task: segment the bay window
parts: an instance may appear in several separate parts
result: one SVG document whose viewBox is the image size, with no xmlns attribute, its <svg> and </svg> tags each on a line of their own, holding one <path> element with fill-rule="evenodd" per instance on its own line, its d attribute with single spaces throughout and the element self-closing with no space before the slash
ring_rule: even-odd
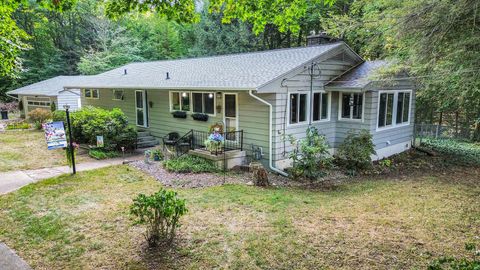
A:
<svg viewBox="0 0 480 270">
<path fill-rule="evenodd" d="M 394 127 L 394 126 L 408 124 L 409 122 L 410 107 L 411 91 L 395 91 L 382 91 L 379 93 L 378 114 L 378 121 L 377 128 L 381 128 Z"/>
<path fill-rule="evenodd" d="M 340 93 L 340 119 L 361 120 L 363 116 L 363 100 L 364 96 L 363 93 Z"/>
<path fill-rule="evenodd" d="M 307 121 L 307 114 L 308 98 L 307 94 L 297 93 L 293 93 L 289 94 L 289 113 L 290 119 L 289 123 L 292 124 L 302 123 Z"/>
</svg>

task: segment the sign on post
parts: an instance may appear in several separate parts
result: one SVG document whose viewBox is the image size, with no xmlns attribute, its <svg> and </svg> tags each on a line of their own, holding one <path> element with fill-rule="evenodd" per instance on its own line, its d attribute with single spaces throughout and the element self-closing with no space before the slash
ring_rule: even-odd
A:
<svg viewBox="0 0 480 270">
<path fill-rule="evenodd" d="M 55 122 L 45 123 L 44 125 L 45 135 L 47 143 L 48 150 L 52 150 L 60 148 L 66 148 L 67 144 L 66 135 L 63 122 L 58 121 L 60 122 Z"/>
<path fill-rule="evenodd" d="M 95 137 L 97 138 L 97 147 L 104 147 L 104 140 L 103 136 L 99 136 Z"/>
</svg>

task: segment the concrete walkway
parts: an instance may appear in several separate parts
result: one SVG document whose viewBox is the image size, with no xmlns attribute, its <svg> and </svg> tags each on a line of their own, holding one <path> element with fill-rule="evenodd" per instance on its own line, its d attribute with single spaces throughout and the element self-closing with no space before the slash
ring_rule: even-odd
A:
<svg viewBox="0 0 480 270">
<path fill-rule="evenodd" d="M 69 173 L 73 170 L 67 166 L 62 166 L 58 167 L 46 168 L 41 169 L 6 172 L 0 173 L 0 195 L 14 191 L 26 185 L 45 179 Z M 77 172 L 91 170 L 114 165 L 118 165 L 135 160 L 143 159 L 143 155 L 135 155 L 124 159 L 122 158 L 110 159 L 81 163 L 76 165 Z"/>
<path fill-rule="evenodd" d="M 12 250 L 2 243 L 0 243 L 0 269 L 11 270 L 31 270 L 32 268 L 22 259 Z"/>
</svg>

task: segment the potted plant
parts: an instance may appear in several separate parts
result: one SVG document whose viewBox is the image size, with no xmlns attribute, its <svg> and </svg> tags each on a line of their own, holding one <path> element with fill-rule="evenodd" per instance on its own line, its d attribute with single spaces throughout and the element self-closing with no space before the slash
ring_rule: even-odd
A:
<svg viewBox="0 0 480 270">
<path fill-rule="evenodd" d="M 208 121 L 209 117 L 207 114 L 199 113 L 195 113 L 191 115 L 194 120 L 201 121 L 206 121 L 204 122 Z"/>
<path fill-rule="evenodd" d="M 151 158 L 155 161 L 159 161 L 163 160 L 164 156 L 163 157 L 163 152 L 159 149 L 155 149 L 151 151 Z"/>
<path fill-rule="evenodd" d="M 224 139 L 222 135 L 217 131 L 214 131 L 213 133 L 209 135 L 208 139 L 204 142 L 207 150 L 211 152 L 210 153 L 214 154 L 221 153 L 224 143 Z"/>
<path fill-rule="evenodd" d="M 187 116 L 186 112 L 184 111 L 176 111 L 172 112 L 173 117 L 176 118 L 186 118 Z"/>
</svg>

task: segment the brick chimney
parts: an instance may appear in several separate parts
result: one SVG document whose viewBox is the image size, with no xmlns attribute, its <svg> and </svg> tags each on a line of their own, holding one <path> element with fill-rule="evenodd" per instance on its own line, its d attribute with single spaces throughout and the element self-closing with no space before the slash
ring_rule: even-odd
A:
<svg viewBox="0 0 480 270">
<path fill-rule="evenodd" d="M 324 32 L 322 32 L 318 34 L 315 33 L 315 31 L 311 31 L 309 36 L 307 36 L 307 46 L 315 46 L 317 45 L 329 43 L 337 41 L 338 40 L 334 38 L 329 36 Z"/>
</svg>

